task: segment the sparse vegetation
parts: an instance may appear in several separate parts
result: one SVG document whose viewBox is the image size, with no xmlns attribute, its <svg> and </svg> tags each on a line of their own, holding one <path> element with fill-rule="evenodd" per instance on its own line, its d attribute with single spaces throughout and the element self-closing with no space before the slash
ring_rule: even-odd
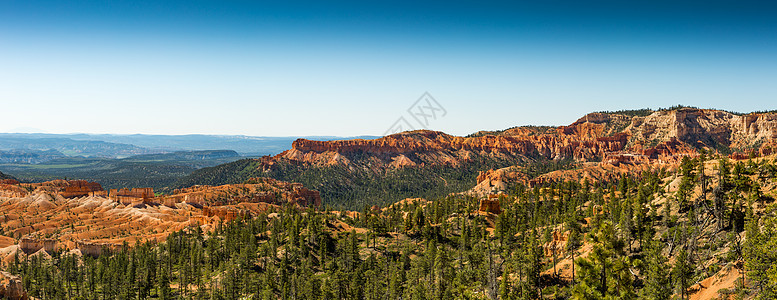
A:
<svg viewBox="0 0 777 300">
<path fill-rule="evenodd" d="M 436 165 L 420 167 L 408 167 L 378 171 L 365 168 L 353 168 L 341 165 L 323 166 L 309 166 L 287 161 L 280 161 L 270 170 L 264 171 L 257 160 L 247 159 L 210 168 L 205 168 L 197 171 L 178 182 L 176 187 L 183 187 L 199 184 L 215 185 L 241 183 L 252 177 L 268 177 L 291 182 L 298 182 L 309 188 L 320 191 L 325 204 L 337 209 L 358 210 L 366 205 L 385 206 L 406 198 L 420 197 L 427 198 L 439 198 L 451 193 L 465 190 L 471 187 L 480 171 L 496 169 L 518 164 L 525 165 L 527 174 L 534 176 L 560 169 L 568 169 L 574 167 L 573 160 L 567 159 L 557 161 L 541 159 L 530 161 L 522 161 L 518 159 L 498 159 L 486 157 L 476 157 L 457 166 L 445 165 Z"/>
<path fill-rule="evenodd" d="M 646 109 L 625 110 L 611 111 L 601 111 L 596 113 L 612 114 L 623 115 L 631 117 L 637 116 L 642 117 L 647 116 L 651 114 L 656 111 L 649 108 L 644 108 Z"/>
</svg>

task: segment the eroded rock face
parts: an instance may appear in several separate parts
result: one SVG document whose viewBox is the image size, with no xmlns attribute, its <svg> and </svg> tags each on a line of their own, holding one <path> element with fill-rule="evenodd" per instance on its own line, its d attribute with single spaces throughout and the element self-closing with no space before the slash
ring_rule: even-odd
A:
<svg viewBox="0 0 777 300">
<path fill-rule="evenodd" d="M 520 167 L 514 166 L 495 170 L 491 169 L 487 171 L 480 171 L 477 177 L 475 187 L 468 191 L 468 194 L 478 197 L 483 197 L 488 195 L 497 193 L 501 191 L 505 191 L 508 187 L 507 182 L 528 182 L 529 178 L 526 174 L 522 172 Z"/>
<path fill-rule="evenodd" d="M 234 184 L 218 186 L 197 186 L 175 190 L 172 195 L 159 197 L 154 200 L 172 208 L 177 203 L 185 203 L 200 206 L 216 206 L 244 202 L 253 203 L 260 202 L 279 205 L 290 203 L 303 207 L 312 206 L 321 207 L 321 197 L 319 192 L 305 188 L 302 184 L 286 182 L 269 178 L 253 178 L 242 184 Z"/>
<path fill-rule="evenodd" d="M 71 181 L 67 181 L 67 185 L 65 186 L 63 190 L 59 191 L 59 194 L 66 198 L 82 197 L 87 196 L 95 192 L 103 190 L 102 186 L 98 183 L 94 182 L 90 182 L 83 180 L 73 180 Z"/>
<path fill-rule="evenodd" d="M 216 186 L 197 186 L 176 191 L 173 195 L 149 198 L 148 205 L 126 205 L 109 197 L 106 191 L 83 197 L 66 198 L 59 193 L 71 184 L 63 180 L 40 183 L 16 185 L 0 185 L 0 223 L 8 236 L 20 237 L 19 241 L 6 237 L 0 238 L 0 248 L 14 247 L 14 252 L 6 251 L 0 254 L 0 262 L 8 262 L 10 255 L 17 253 L 24 256 L 48 255 L 60 250 L 77 250 L 84 255 L 97 256 L 104 254 L 106 249 L 115 252 L 125 241 L 130 246 L 142 241 L 163 242 L 170 233 L 198 226 L 205 231 L 213 229 L 216 224 L 246 215 L 256 215 L 287 204 L 295 204 L 300 208 L 321 205 L 321 198 L 318 192 L 304 188 L 301 184 L 285 182 L 266 178 L 256 178 L 244 184 Z M 22 195 L 11 197 L 7 196 L 17 193 Z"/>
<path fill-rule="evenodd" d="M 554 253 L 558 256 L 560 256 L 565 253 L 569 235 L 569 231 L 560 232 L 556 230 L 552 234 L 552 239 L 550 242 L 543 244 L 543 252 L 546 257 L 553 257 Z"/>
<path fill-rule="evenodd" d="M 49 253 L 53 253 L 56 249 L 57 243 L 57 239 L 42 239 L 31 237 L 25 237 L 19 240 L 19 245 L 20 249 L 27 254 L 35 253 L 42 249 Z"/>
<path fill-rule="evenodd" d="M 125 188 L 121 189 L 111 189 L 108 193 L 108 197 L 113 200 L 125 205 L 129 205 L 148 204 L 155 196 L 153 188 L 134 188 L 130 189 Z"/>
<path fill-rule="evenodd" d="M 316 141 L 301 139 L 295 141 L 290 149 L 271 159 L 265 157 L 264 162 L 281 159 L 319 165 L 346 164 L 353 160 L 348 157 L 368 155 L 377 158 L 380 163 L 394 167 L 413 166 L 431 164 L 445 164 L 456 165 L 462 161 L 467 160 L 474 154 L 495 157 L 505 156 L 514 157 L 541 157 L 551 159 L 573 158 L 578 159 L 590 159 L 603 156 L 607 152 L 623 150 L 627 141 L 627 134 L 616 134 L 612 136 L 601 136 L 604 128 L 596 129 L 596 125 L 583 124 L 560 129 L 556 134 L 500 136 L 490 135 L 475 137 L 457 137 L 440 132 L 423 130 L 396 134 L 372 140 Z M 336 155 L 344 156 L 344 159 L 335 159 Z"/>
<path fill-rule="evenodd" d="M 616 173 L 644 170 L 643 166 L 671 166 L 686 156 L 697 156 L 699 149 L 730 149 L 758 155 L 770 154 L 777 151 L 777 113 L 760 113 L 745 115 L 737 115 L 724 111 L 704 109 L 681 108 L 675 110 L 657 111 L 644 117 L 602 113 L 590 113 L 567 126 L 553 127 L 518 127 L 496 132 L 482 131 L 470 137 L 451 136 L 441 132 L 424 130 L 405 132 L 371 140 L 316 141 L 300 139 L 293 143 L 293 148 L 273 157 L 263 157 L 260 161 L 265 171 L 281 160 L 311 165 L 344 165 L 350 168 L 368 168 L 378 171 L 392 168 L 419 167 L 434 165 L 444 165 L 457 166 L 475 157 L 502 158 L 520 160 L 537 158 L 552 159 L 573 159 L 578 162 L 601 162 L 615 168 Z M 497 170 L 479 176 L 476 189 L 486 193 L 498 189 L 512 173 L 505 170 Z M 612 176 L 584 170 L 562 174 L 582 178 Z M 535 184 L 554 179 L 547 177 L 533 179 Z"/>
<path fill-rule="evenodd" d="M 490 198 L 482 199 L 479 202 L 479 211 L 482 212 L 487 212 L 496 214 L 500 214 L 501 210 L 500 203 L 498 198 L 494 198 L 488 197 Z"/>
<path fill-rule="evenodd" d="M 6 272 L 0 271 L 0 298 L 6 299 L 17 300 L 25 300 L 29 299 L 27 294 L 23 287 L 22 282 L 20 277 L 11 274 Z"/>
<path fill-rule="evenodd" d="M 25 196 L 30 192 L 17 184 L 0 184 L 0 197 L 23 197 Z"/>
<path fill-rule="evenodd" d="M 122 246 L 121 244 L 115 243 L 96 242 L 88 241 L 76 241 L 76 248 L 84 255 L 88 255 L 94 257 L 98 257 L 103 254 L 109 252 L 115 252 L 120 250 Z"/>
<path fill-rule="evenodd" d="M 227 222 L 231 221 L 239 217 L 243 217 L 248 216 L 249 212 L 231 207 L 226 207 L 217 206 L 213 207 L 203 207 L 202 214 L 207 217 L 217 217 L 221 220 Z"/>
<path fill-rule="evenodd" d="M 0 182 L 0 197 L 24 197 L 32 193 L 48 193 L 54 195 L 59 195 L 65 198 L 74 198 L 79 197 L 92 196 L 103 191 L 102 187 L 99 183 L 82 180 L 56 180 L 39 183 L 20 183 L 14 180 Z"/>
<path fill-rule="evenodd" d="M 709 147 L 713 149 L 718 145 L 722 145 L 733 148 L 750 148 L 777 139 L 777 114 L 771 113 L 740 115 L 735 115 L 728 112 L 716 110 L 683 108 L 677 110 L 656 112 L 646 117 L 635 117 L 629 127 L 625 131 L 630 134 L 629 145 L 647 144 L 654 142 L 664 142 L 675 139 L 696 147 Z"/>
</svg>

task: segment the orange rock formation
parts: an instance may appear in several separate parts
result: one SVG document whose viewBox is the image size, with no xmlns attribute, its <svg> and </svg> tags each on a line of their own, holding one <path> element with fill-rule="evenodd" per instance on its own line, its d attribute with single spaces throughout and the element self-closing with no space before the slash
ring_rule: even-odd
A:
<svg viewBox="0 0 777 300">
<path fill-rule="evenodd" d="M 228 222 L 238 218 L 239 217 L 244 217 L 248 214 L 246 210 L 241 210 L 233 207 L 215 206 L 213 207 L 204 207 L 202 211 L 203 216 L 208 217 L 217 217 L 222 220 Z"/>
<path fill-rule="evenodd" d="M 421 130 L 396 134 L 373 140 L 315 141 L 298 138 L 292 145 L 292 149 L 279 154 L 276 158 L 320 164 L 332 164 L 335 154 L 347 156 L 358 153 L 367 153 L 386 157 L 388 161 L 400 161 L 402 165 L 415 165 L 419 163 L 448 163 L 455 164 L 462 159 L 466 159 L 473 153 L 487 155 L 496 155 L 503 154 L 544 157 L 552 159 L 570 157 L 581 159 L 588 159 L 600 156 L 607 152 L 622 150 L 626 146 L 627 135 L 619 134 L 608 137 L 582 137 L 577 135 L 553 134 L 530 136 L 496 136 L 492 135 L 476 137 L 456 137 L 441 132 Z M 413 161 L 412 157 L 422 157 L 424 161 Z"/>
<path fill-rule="evenodd" d="M 254 178 L 243 184 L 237 184 L 218 186 L 197 186 L 176 190 L 172 195 L 160 197 L 156 200 L 167 206 L 173 207 L 177 203 L 185 203 L 200 206 L 232 204 L 243 202 L 255 203 L 260 202 L 281 205 L 289 203 L 303 207 L 311 206 L 320 207 L 321 199 L 319 191 L 306 189 L 300 183 L 291 183 L 268 178 Z"/>
<path fill-rule="evenodd" d="M 66 182 L 67 184 L 62 191 L 59 191 L 59 194 L 66 198 L 70 198 L 88 196 L 93 193 L 99 191 L 103 190 L 102 186 L 98 183 L 94 182 L 90 182 L 83 180 L 74 180 Z"/>
<path fill-rule="evenodd" d="M 109 198 L 107 191 L 96 191 L 87 196 L 67 198 L 62 193 L 84 192 L 91 185 L 60 180 L 42 183 L 15 185 L 0 185 L 0 224 L 6 237 L 0 238 L 0 248 L 9 248 L 1 253 L 20 253 L 27 256 L 44 251 L 51 253 L 60 249 L 78 249 L 84 255 L 99 256 L 106 250 L 115 251 L 126 241 L 130 246 L 139 241 L 163 241 L 170 233 L 198 226 L 205 231 L 212 229 L 219 223 L 229 221 L 242 216 L 252 216 L 288 203 L 302 207 L 322 204 L 318 191 L 309 190 L 295 183 L 259 178 L 245 184 L 217 186 L 200 186 L 179 190 L 175 195 L 147 198 L 153 193 L 151 189 L 126 190 L 130 193 L 115 191 L 111 195 L 146 197 L 149 205 L 126 205 Z M 67 186 L 80 189 L 66 191 Z M 3 256 L 0 261 L 7 261 L 8 256 Z M 167 201 L 168 206 L 158 205 Z M 13 238 L 19 239 L 18 246 Z"/>
<path fill-rule="evenodd" d="M 126 205 L 130 205 L 145 204 L 150 203 L 150 200 L 154 198 L 154 193 L 153 188 L 134 188 L 130 189 L 124 188 L 119 190 L 115 189 L 111 189 L 108 195 L 109 198 L 119 203 Z"/>
<path fill-rule="evenodd" d="M 95 257 L 99 256 L 106 252 L 113 252 L 121 250 L 122 244 L 114 243 L 97 242 L 85 241 L 76 241 L 76 248 L 84 255 L 89 255 Z"/>
<path fill-rule="evenodd" d="M 483 212 L 487 212 L 496 214 L 500 214 L 501 212 L 500 203 L 498 198 L 490 199 L 492 198 L 488 198 L 486 199 L 481 199 L 479 202 L 479 211 Z"/>
<path fill-rule="evenodd" d="M 19 240 L 19 246 L 22 251 L 28 254 L 34 253 L 42 249 L 49 253 L 53 253 L 56 249 L 57 243 L 57 239 L 40 239 L 32 237 L 25 237 Z"/>
<path fill-rule="evenodd" d="M 41 183 L 26 183 L 12 182 L 4 184 L 0 182 L 0 197 L 23 197 L 31 193 L 38 193 L 42 192 L 59 195 L 66 198 L 70 198 L 90 196 L 103 192 L 102 186 L 98 183 L 81 180 L 55 180 Z"/>
<path fill-rule="evenodd" d="M 19 184 L 19 181 L 12 179 L 0 179 L 0 184 L 13 185 L 15 185 Z"/>
<path fill-rule="evenodd" d="M 546 257 L 552 257 L 555 250 L 556 256 L 562 256 L 561 254 L 565 252 L 567 244 L 569 232 L 567 231 L 563 232 L 556 231 L 554 230 L 552 234 L 552 240 L 549 242 L 543 245 L 543 252 Z"/>
</svg>

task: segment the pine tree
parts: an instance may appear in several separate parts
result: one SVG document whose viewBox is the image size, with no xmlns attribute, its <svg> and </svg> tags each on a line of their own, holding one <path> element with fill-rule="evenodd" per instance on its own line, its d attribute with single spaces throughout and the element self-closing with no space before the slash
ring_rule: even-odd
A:
<svg viewBox="0 0 777 300">
<path fill-rule="evenodd" d="M 572 291 L 572 298 L 577 299 L 603 299 L 609 297 L 614 297 L 626 299 L 633 298 L 633 291 L 632 278 L 630 272 L 631 262 L 623 254 L 623 242 L 617 238 L 610 222 L 604 222 L 591 237 L 594 247 L 588 258 L 579 258 L 575 261 L 579 271 L 578 280 Z"/>
<path fill-rule="evenodd" d="M 644 264 L 645 264 L 644 269 L 645 278 L 644 287 L 640 293 L 641 298 L 646 299 L 655 299 L 659 300 L 664 299 L 671 299 L 672 291 L 670 283 L 670 274 L 666 258 L 661 252 L 661 244 L 657 241 L 652 241 L 647 248 L 647 252 Z"/>
<path fill-rule="evenodd" d="M 510 282 L 509 275 L 510 277 L 509 268 L 505 267 L 504 269 L 503 267 L 502 278 L 500 284 L 499 294 L 501 299 L 511 299 L 511 291 Z"/>
<path fill-rule="evenodd" d="M 691 283 L 691 279 L 693 275 L 693 264 L 688 253 L 685 249 L 681 249 L 677 255 L 673 269 L 672 268 L 673 277 L 676 278 L 679 290 L 681 295 L 681 299 L 686 299 L 687 291 Z"/>
</svg>

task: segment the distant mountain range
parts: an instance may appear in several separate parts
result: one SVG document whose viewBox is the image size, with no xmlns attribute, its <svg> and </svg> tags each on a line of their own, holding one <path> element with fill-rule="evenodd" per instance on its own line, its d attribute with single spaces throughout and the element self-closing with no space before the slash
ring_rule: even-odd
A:
<svg viewBox="0 0 777 300">
<path fill-rule="evenodd" d="M 76 178 L 98 182 L 107 188 L 140 187 L 152 187 L 158 190 L 164 190 L 185 176 L 198 169 L 226 163 L 249 157 L 257 157 L 265 155 L 273 155 L 290 148 L 292 143 L 297 137 L 265 137 L 198 135 L 145 135 L 77 134 L 13 133 L 0 133 L 0 170 L 24 182 L 38 182 L 57 179 Z M 309 138 L 321 140 L 348 139 L 340 137 L 325 136 Z"/>
<path fill-rule="evenodd" d="M 0 150 L 0 163 L 9 163 L 32 164 L 36 164 L 53 160 L 66 157 L 64 154 L 54 149 L 44 150 L 13 149 L 15 150 Z"/>
<path fill-rule="evenodd" d="M 244 156 L 253 156 L 274 155 L 290 148 L 293 141 L 299 138 L 305 138 L 317 140 L 329 140 L 352 139 L 347 137 L 323 136 L 299 137 L 266 137 L 227 135 L 155 135 L 135 134 L 129 135 L 107 134 L 57 134 L 35 133 L 0 133 L 0 150 L 17 150 L 21 149 L 45 151 L 54 149 L 66 156 L 100 157 L 107 158 L 122 158 L 136 155 L 164 153 L 178 151 L 193 151 L 222 149 L 235 151 Z M 352 137 L 355 138 L 377 138 L 373 136 Z"/>
</svg>

